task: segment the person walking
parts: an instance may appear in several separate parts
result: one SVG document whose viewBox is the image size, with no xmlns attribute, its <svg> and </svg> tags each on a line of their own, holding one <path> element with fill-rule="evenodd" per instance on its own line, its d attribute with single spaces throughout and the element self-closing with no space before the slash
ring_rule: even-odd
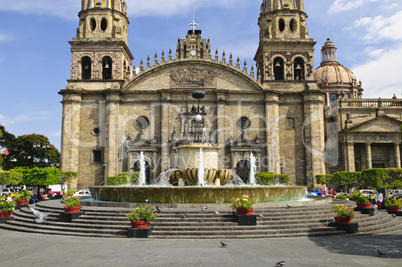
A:
<svg viewBox="0 0 402 267">
<path fill-rule="evenodd" d="M 375 200 L 377 204 L 378 210 L 380 210 L 380 212 L 382 207 L 383 201 L 383 196 L 381 192 L 378 192 L 375 198 Z"/>
<path fill-rule="evenodd" d="M 322 195 L 322 196 L 326 196 L 327 192 L 327 188 L 325 183 L 322 183 L 321 189 Z"/>
</svg>

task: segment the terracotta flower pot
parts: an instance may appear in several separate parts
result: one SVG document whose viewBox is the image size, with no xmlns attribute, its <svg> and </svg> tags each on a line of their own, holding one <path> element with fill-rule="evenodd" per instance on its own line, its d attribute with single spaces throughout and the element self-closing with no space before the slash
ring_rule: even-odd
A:
<svg viewBox="0 0 402 267">
<path fill-rule="evenodd" d="M 392 212 L 396 212 L 400 211 L 401 208 L 399 207 L 387 207 L 387 211 Z"/>
<path fill-rule="evenodd" d="M 131 224 L 132 228 L 148 228 L 150 224 L 150 221 L 131 221 Z"/>
<path fill-rule="evenodd" d="M 67 212 L 72 213 L 76 212 L 80 212 L 81 208 L 81 206 L 75 206 L 73 207 L 64 207 L 66 213 Z"/>
<path fill-rule="evenodd" d="M 28 204 L 28 200 L 16 200 L 17 205 L 27 205 Z"/>
<path fill-rule="evenodd" d="M 236 208 L 236 213 L 239 215 L 251 215 L 253 214 L 253 210 L 255 209 L 252 208 L 248 210 L 243 208 L 238 208 L 237 210 Z"/>
<path fill-rule="evenodd" d="M 352 218 L 350 217 L 341 217 L 335 216 L 334 219 L 335 219 L 335 223 L 350 223 L 352 222 Z"/>
<path fill-rule="evenodd" d="M 373 204 L 369 203 L 362 203 L 356 202 L 357 207 L 360 208 L 371 208 L 371 205 Z"/>
<path fill-rule="evenodd" d="M 0 217 L 10 217 L 12 215 L 12 211 L 6 212 L 0 211 Z"/>
</svg>

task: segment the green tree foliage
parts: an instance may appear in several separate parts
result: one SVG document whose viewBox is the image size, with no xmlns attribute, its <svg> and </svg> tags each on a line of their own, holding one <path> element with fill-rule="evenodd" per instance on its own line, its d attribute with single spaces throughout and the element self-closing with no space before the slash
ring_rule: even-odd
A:
<svg viewBox="0 0 402 267">
<path fill-rule="evenodd" d="M 71 183 L 73 179 L 77 177 L 77 172 L 69 171 L 63 171 L 65 172 L 60 172 L 60 183 L 63 184 L 67 182 L 67 183 Z"/>
<path fill-rule="evenodd" d="M 402 188 L 402 168 L 388 168 L 386 169 L 377 169 L 363 170 L 362 174 L 363 186 L 367 187 L 382 188 Z"/>
<path fill-rule="evenodd" d="M 58 184 L 60 180 L 60 173 L 59 169 L 55 168 L 47 167 L 43 168 L 35 167 L 31 168 L 23 167 L 17 167 L 12 170 L 19 172 L 23 174 L 23 184 L 28 185 L 49 185 Z"/>
<path fill-rule="evenodd" d="M 50 163 L 58 164 L 59 162 L 60 155 L 58 151 L 54 146 L 50 144 L 48 148 L 34 148 L 34 143 L 42 144 L 40 145 L 49 144 L 48 138 L 42 135 L 36 134 L 29 134 L 23 135 L 16 137 L 12 134 L 7 132 L 4 128 L 5 127 L 0 125 L 0 129 L 4 135 L 0 139 L 0 146 L 7 149 L 8 153 L 7 155 L 3 155 L 3 169 L 8 170 L 12 169 L 15 167 L 32 167 L 36 166 L 41 167 L 45 167 L 50 165 Z"/>
<path fill-rule="evenodd" d="M 275 174 L 271 172 L 257 172 L 255 175 L 255 179 L 257 184 L 266 185 L 281 184 L 288 185 L 289 183 L 289 176 L 284 174 Z"/>
<path fill-rule="evenodd" d="M 325 183 L 326 184 L 330 183 L 332 176 L 331 174 L 327 174 L 325 175 L 316 175 L 316 183 L 319 184 Z"/>
<path fill-rule="evenodd" d="M 360 187 L 362 183 L 362 177 L 361 172 L 337 172 L 333 173 L 331 178 L 329 182 L 335 186 L 346 187 L 351 188 Z"/>
<path fill-rule="evenodd" d="M 15 185 L 22 184 L 23 180 L 23 174 L 19 172 L 13 171 L 8 172 L 8 171 L 6 172 L 0 172 L 0 184 L 5 185 Z"/>
</svg>

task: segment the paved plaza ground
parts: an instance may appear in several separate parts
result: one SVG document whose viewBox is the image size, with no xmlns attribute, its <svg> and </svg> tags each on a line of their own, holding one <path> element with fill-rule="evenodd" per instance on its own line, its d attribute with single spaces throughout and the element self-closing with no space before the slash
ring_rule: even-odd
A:
<svg viewBox="0 0 402 267">
<path fill-rule="evenodd" d="M 402 231 L 397 233 L 377 235 L 364 235 L 304 238 L 261 239 L 199 240 L 136 239 L 122 238 L 118 239 L 77 237 L 67 236 L 34 234 L 9 231 L 0 229 L 1 246 L 0 253 L 0 266 L 143 266 L 245 266 L 249 267 L 260 266 L 274 266 L 279 261 L 285 261 L 285 267 L 302 266 L 402 266 Z M 387 255 L 380 258 L 377 253 L 378 248 Z M 226 248 L 220 247 L 220 240 L 227 244 Z"/>
</svg>

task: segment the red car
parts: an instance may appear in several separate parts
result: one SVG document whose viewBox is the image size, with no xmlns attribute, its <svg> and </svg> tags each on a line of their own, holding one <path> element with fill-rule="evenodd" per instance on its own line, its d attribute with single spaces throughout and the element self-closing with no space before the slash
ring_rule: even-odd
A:
<svg viewBox="0 0 402 267">
<path fill-rule="evenodd" d="M 333 197 L 336 196 L 337 192 L 333 190 L 328 190 L 326 193 L 326 195 L 329 195 Z"/>
</svg>

